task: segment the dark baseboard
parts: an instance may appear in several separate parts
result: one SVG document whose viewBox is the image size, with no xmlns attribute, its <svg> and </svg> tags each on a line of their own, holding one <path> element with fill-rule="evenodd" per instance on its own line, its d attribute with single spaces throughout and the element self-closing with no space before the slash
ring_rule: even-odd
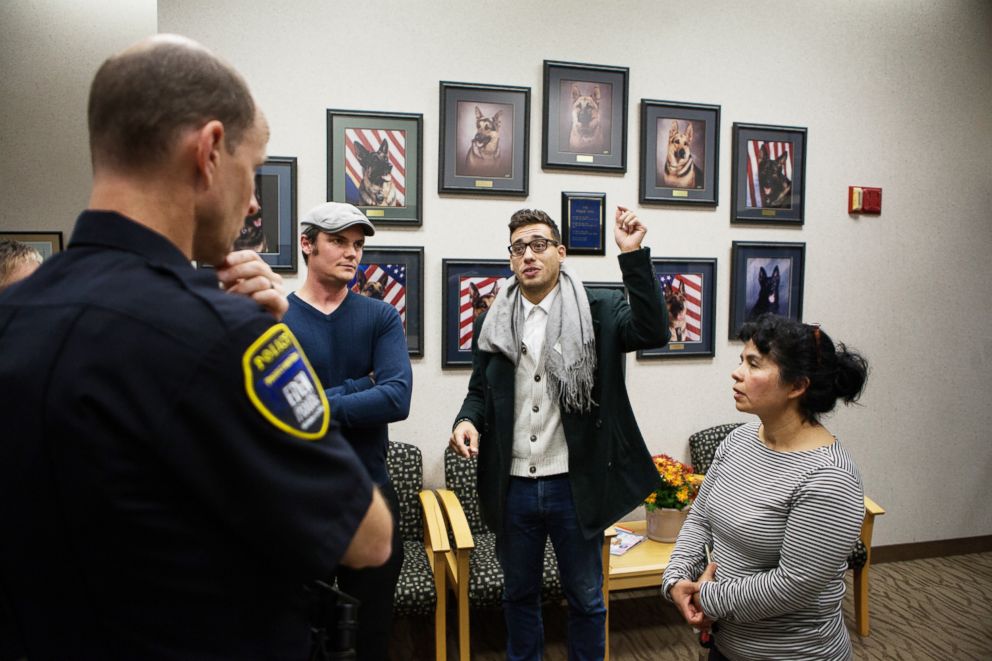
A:
<svg viewBox="0 0 992 661">
<path fill-rule="evenodd" d="M 992 551 L 992 535 L 982 536 L 881 546 L 873 546 L 871 559 L 873 564 L 948 556 Z"/>
</svg>

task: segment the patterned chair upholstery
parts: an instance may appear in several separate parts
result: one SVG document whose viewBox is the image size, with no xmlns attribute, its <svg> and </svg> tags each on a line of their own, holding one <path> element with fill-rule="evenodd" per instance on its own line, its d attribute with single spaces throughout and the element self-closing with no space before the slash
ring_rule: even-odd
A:
<svg viewBox="0 0 992 661">
<path fill-rule="evenodd" d="M 399 530 L 403 542 L 404 558 L 394 596 L 394 612 L 398 615 L 434 615 L 436 659 L 440 661 L 446 659 L 446 606 L 444 555 L 450 548 L 441 512 L 434 493 L 423 489 L 423 461 L 420 449 L 410 444 L 390 441 L 387 457 L 387 467 L 399 501 Z"/>
<path fill-rule="evenodd" d="M 865 496 L 865 512 L 861 534 L 848 558 L 848 568 L 854 571 L 855 609 L 858 633 L 864 637 L 870 634 L 870 626 L 868 608 L 868 571 L 870 563 L 871 540 L 875 516 L 886 512 L 869 498 Z M 744 423 L 730 423 L 707 428 L 693 434 L 689 438 L 689 446 L 693 471 L 698 474 L 705 474 L 712 462 L 718 445 L 735 429 Z"/>
<path fill-rule="evenodd" d="M 503 575 L 495 553 L 495 535 L 484 523 L 480 512 L 477 485 L 477 459 L 464 459 L 447 447 L 444 454 L 446 489 L 437 491 L 443 511 L 448 518 L 450 539 L 452 548 L 448 555 L 448 582 L 455 592 L 458 605 L 460 658 L 467 660 L 469 656 L 469 607 L 482 608 L 500 607 L 503 584 Z M 563 593 L 556 560 L 551 543 L 547 541 L 541 597 L 546 601 L 562 598 Z M 461 579 L 467 575 L 467 581 Z"/>
</svg>

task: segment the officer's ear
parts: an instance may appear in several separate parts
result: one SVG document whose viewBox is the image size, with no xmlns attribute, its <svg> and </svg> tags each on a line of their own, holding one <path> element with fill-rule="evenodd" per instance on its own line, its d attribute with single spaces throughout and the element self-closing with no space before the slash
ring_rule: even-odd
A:
<svg viewBox="0 0 992 661">
<path fill-rule="evenodd" d="M 211 120 L 197 130 L 195 138 L 195 160 L 198 177 L 208 189 L 217 175 L 221 155 L 221 151 L 224 147 L 224 126 L 219 120 Z"/>
</svg>

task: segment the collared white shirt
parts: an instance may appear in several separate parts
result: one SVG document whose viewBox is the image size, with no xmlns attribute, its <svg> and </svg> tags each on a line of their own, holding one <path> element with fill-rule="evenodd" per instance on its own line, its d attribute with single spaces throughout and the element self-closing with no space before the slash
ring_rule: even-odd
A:
<svg viewBox="0 0 992 661">
<path fill-rule="evenodd" d="M 521 296 L 524 319 L 523 331 L 521 340 L 531 354 L 535 362 L 539 365 L 543 349 L 546 333 L 546 327 L 552 304 L 559 293 L 560 285 L 557 286 L 550 292 L 537 304 L 529 302 L 526 297 Z"/>
</svg>

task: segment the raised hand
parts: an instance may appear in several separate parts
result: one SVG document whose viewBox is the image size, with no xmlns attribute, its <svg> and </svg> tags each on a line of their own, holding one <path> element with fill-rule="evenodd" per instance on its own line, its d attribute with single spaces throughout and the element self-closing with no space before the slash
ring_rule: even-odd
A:
<svg viewBox="0 0 992 661">
<path fill-rule="evenodd" d="M 614 231 L 616 243 L 622 252 L 630 252 L 641 248 L 641 244 L 646 233 L 646 228 L 636 215 L 624 206 L 618 206 L 615 216 L 615 224 Z"/>
</svg>

